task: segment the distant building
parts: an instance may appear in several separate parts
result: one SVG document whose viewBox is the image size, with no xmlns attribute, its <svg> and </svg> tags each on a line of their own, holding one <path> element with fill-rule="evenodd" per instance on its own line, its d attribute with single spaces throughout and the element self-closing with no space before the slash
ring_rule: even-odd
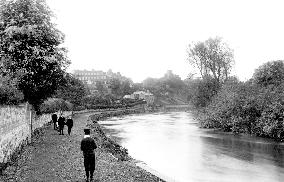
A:
<svg viewBox="0 0 284 182">
<path fill-rule="evenodd" d="M 75 77 L 76 78 L 82 81 L 87 84 L 92 85 L 90 84 L 95 84 L 99 81 L 105 84 L 106 84 L 109 79 L 109 78 L 106 73 L 102 71 L 92 70 L 91 71 L 85 70 L 74 70 L 73 74 Z"/>
<path fill-rule="evenodd" d="M 100 70 L 96 70 L 92 69 L 93 70 L 74 70 L 73 73 L 74 77 L 80 80 L 87 85 L 90 90 L 91 94 L 97 94 L 98 92 L 98 87 L 97 89 L 98 83 L 99 82 L 100 82 L 106 91 L 110 93 L 111 91 L 110 86 L 111 82 L 109 82 L 113 79 L 116 79 L 120 81 L 121 82 L 129 79 L 123 76 L 118 72 L 114 74 L 110 68 L 107 72 L 104 72 Z M 132 86 L 132 82 L 131 85 L 129 86 Z"/>
</svg>

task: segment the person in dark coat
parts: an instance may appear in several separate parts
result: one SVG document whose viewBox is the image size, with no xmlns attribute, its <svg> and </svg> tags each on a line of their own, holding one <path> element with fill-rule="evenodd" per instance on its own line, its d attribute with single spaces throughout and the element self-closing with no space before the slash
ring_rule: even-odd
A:
<svg viewBox="0 0 284 182">
<path fill-rule="evenodd" d="M 70 135 L 71 134 L 71 130 L 73 126 L 73 119 L 71 117 L 67 119 L 66 123 L 68 130 L 68 134 Z"/>
<path fill-rule="evenodd" d="M 84 134 L 85 132 L 84 138 L 81 142 L 81 150 L 83 151 L 84 161 L 84 165 L 86 174 L 87 182 L 91 181 L 93 180 L 93 174 L 95 170 L 95 151 L 94 151 L 97 147 L 97 146 L 94 139 L 90 137 L 90 129 L 84 129 Z"/>
<path fill-rule="evenodd" d="M 54 126 L 54 130 L 57 130 L 56 121 L 57 123 L 57 115 L 55 114 L 52 115 L 52 119 Z"/>
<path fill-rule="evenodd" d="M 65 118 L 62 116 L 61 115 L 58 119 L 59 131 L 59 135 L 64 135 L 63 131 L 65 123 Z"/>
</svg>

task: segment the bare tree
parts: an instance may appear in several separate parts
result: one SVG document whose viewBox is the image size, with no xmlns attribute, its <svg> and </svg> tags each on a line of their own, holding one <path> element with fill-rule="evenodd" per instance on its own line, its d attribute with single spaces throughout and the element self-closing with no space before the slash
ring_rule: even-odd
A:
<svg viewBox="0 0 284 182">
<path fill-rule="evenodd" d="M 194 43 L 191 45 L 189 45 L 188 56 L 189 63 L 199 70 L 200 73 L 203 79 L 204 78 L 210 76 L 211 76 L 219 83 L 227 79 L 230 73 L 232 66 L 234 62 L 233 50 L 229 48 L 227 44 L 223 42 L 221 38 L 219 37 L 215 37 L 217 38 L 210 38 L 204 42 L 200 42 Z"/>
</svg>

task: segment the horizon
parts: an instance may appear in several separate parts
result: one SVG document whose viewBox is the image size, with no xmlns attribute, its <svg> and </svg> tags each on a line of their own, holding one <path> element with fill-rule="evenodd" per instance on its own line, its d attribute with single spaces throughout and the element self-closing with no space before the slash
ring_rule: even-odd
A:
<svg viewBox="0 0 284 182">
<path fill-rule="evenodd" d="M 70 0 L 46 0 L 56 17 L 55 21 L 59 30 L 65 34 L 65 41 L 64 45 L 69 51 L 68 56 L 72 62 L 67 72 L 77 69 L 92 69 L 105 71 L 110 69 L 132 79 L 136 83 L 141 82 L 148 77 L 161 78 L 167 70 L 171 70 L 183 79 L 194 70 L 187 61 L 187 48 L 190 43 L 220 36 L 234 51 L 235 64 L 231 74 L 237 76 L 242 82 L 252 77 L 254 70 L 266 62 L 276 60 L 283 60 L 284 56 L 282 49 L 284 27 L 281 23 L 284 13 L 281 9 L 283 3 L 277 0 L 271 1 L 264 0 L 260 1 L 253 0 L 248 2 L 243 0 L 239 1 L 230 1 L 220 0 L 212 2 L 207 0 L 198 1 L 194 0 L 188 1 L 165 1 L 159 0 L 153 1 L 147 0 L 142 2 L 126 0 L 116 1 L 111 0 L 101 1 L 84 0 L 84 3 Z"/>
</svg>

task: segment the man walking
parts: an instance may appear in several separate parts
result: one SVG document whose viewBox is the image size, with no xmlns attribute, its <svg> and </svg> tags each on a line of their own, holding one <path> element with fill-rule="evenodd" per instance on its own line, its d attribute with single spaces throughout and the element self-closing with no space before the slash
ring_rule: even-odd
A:
<svg viewBox="0 0 284 182">
<path fill-rule="evenodd" d="M 73 120 L 71 115 L 70 118 L 67 119 L 66 123 L 68 130 L 68 135 L 72 134 L 71 133 L 71 130 L 73 126 Z"/>
<path fill-rule="evenodd" d="M 84 164 L 86 175 L 86 181 L 88 182 L 93 180 L 93 175 L 95 168 L 95 154 L 94 150 L 98 147 L 97 146 L 94 139 L 90 137 L 90 129 L 84 129 L 84 134 L 85 132 L 84 138 L 81 142 L 81 149 L 83 152 L 84 160 Z"/>
<path fill-rule="evenodd" d="M 57 115 L 55 114 L 52 115 L 52 119 L 54 126 L 54 130 L 57 130 L 57 125 L 56 127 L 57 119 Z"/>
<path fill-rule="evenodd" d="M 65 118 L 62 116 L 61 115 L 58 119 L 59 131 L 59 135 L 64 135 L 63 131 L 64 129 L 65 122 Z"/>
</svg>

